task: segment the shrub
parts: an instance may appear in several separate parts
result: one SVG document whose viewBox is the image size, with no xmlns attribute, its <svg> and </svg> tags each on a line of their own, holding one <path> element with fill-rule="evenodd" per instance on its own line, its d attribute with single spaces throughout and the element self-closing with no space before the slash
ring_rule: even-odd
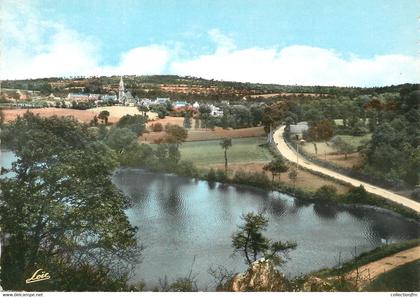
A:
<svg viewBox="0 0 420 297">
<path fill-rule="evenodd" d="M 333 186 L 329 185 L 325 185 L 321 187 L 314 193 L 313 198 L 317 200 L 326 201 L 332 201 L 336 199 L 337 199 L 337 188 Z"/>
<path fill-rule="evenodd" d="M 153 132 L 159 132 L 163 131 L 163 127 L 161 123 L 156 123 L 154 124 L 153 124 L 149 127 L 151 128 Z"/>
<path fill-rule="evenodd" d="M 270 187 L 271 183 L 269 179 L 266 174 L 258 172 L 250 173 L 252 172 L 245 172 L 241 170 L 240 170 L 235 173 L 235 174 L 233 178 L 233 182 L 239 184 L 249 185 L 259 187 L 266 188 Z"/>
<path fill-rule="evenodd" d="M 364 203 L 368 202 L 369 198 L 369 196 L 365 189 L 361 184 L 359 187 L 355 187 L 350 190 L 345 196 L 345 199 L 350 202 L 357 203 Z"/>
<path fill-rule="evenodd" d="M 197 177 L 198 175 L 198 171 L 193 162 L 189 161 L 181 161 L 177 164 L 176 173 L 183 176 L 193 177 Z"/>
<path fill-rule="evenodd" d="M 214 169 L 212 167 L 207 174 L 206 178 L 207 178 L 208 181 L 216 181 L 216 174 Z"/>
<path fill-rule="evenodd" d="M 215 174 L 216 174 L 216 177 L 217 181 L 221 182 L 225 182 L 228 178 L 224 170 L 218 169 Z"/>
</svg>

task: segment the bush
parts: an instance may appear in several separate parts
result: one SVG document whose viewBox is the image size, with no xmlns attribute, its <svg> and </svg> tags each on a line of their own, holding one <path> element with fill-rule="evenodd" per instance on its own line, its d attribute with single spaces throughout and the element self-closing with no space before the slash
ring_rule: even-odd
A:
<svg viewBox="0 0 420 297">
<path fill-rule="evenodd" d="M 419 201 L 420 201 L 420 187 L 416 187 L 414 191 L 411 194 L 411 196 L 414 200 Z"/>
<path fill-rule="evenodd" d="M 245 172 L 241 170 L 240 170 L 235 173 L 235 174 L 232 181 L 235 183 L 265 188 L 269 188 L 271 184 L 271 182 L 269 178 L 268 178 L 266 174 L 258 172 Z"/>
<path fill-rule="evenodd" d="M 215 174 L 216 174 L 216 177 L 217 181 L 222 182 L 223 182 L 227 181 L 228 178 L 224 170 L 218 169 Z"/>
<path fill-rule="evenodd" d="M 183 176 L 193 177 L 197 177 L 198 175 L 198 171 L 193 162 L 189 161 L 181 161 L 177 164 L 176 173 Z"/>
<path fill-rule="evenodd" d="M 163 127 L 161 123 L 156 123 L 154 124 L 153 124 L 149 127 L 151 128 L 153 132 L 159 132 L 163 131 Z"/>
<path fill-rule="evenodd" d="M 313 198 L 317 200 L 324 201 L 333 201 L 337 199 L 337 188 L 333 186 L 329 185 L 325 185 L 321 187 L 314 193 Z"/>
<path fill-rule="evenodd" d="M 370 198 L 368 193 L 366 192 L 365 188 L 361 185 L 362 186 L 352 188 L 345 196 L 345 200 L 349 201 L 347 202 L 360 203 L 367 203 L 369 199 Z"/>
<path fill-rule="evenodd" d="M 206 178 L 207 178 L 208 181 L 216 181 L 216 174 L 214 169 L 212 167 L 207 174 Z"/>
<path fill-rule="evenodd" d="M 145 129 L 145 125 L 147 118 L 141 115 L 126 115 L 122 117 L 121 117 L 117 124 L 115 125 L 119 128 L 128 128 L 139 136 L 143 133 Z"/>
</svg>

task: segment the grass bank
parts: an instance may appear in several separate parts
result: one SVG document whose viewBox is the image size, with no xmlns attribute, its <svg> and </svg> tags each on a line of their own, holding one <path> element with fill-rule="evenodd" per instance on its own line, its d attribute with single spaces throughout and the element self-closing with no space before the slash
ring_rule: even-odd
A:
<svg viewBox="0 0 420 297">
<path fill-rule="evenodd" d="M 264 145 L 266 142 L 266 137 L 251 137 L 245 138 L 232 139 L 232 146 L 228 150 L 228 157 L 229 163 L 258 162 L 268 162 L 273 158 L 272 155 Z M 180 148 L 181 156 L 182 160 L 190 161 L 198 166 L 220 164 L 224 163 L 224 151 L 220 145 L 220 140 L 209 140 L 205 141 L 185 142 Z"/>
<path fill-rule="evenodd" d="M 400 266 L 381 275 L 372 281 L 365 289 L 366 291 L 379 292 L 420 292 L 420 261 L 415 261 Z"/>
<path fill-rule="evenodd" d="M 335 276 L 349 272 L 355 269 L 364 265 L 394 254 L 420 245 L 420 238 L 411 240 L 398 243 L 389 244 L 378 247 L 373 250 L 361 254 L 350 261 L 345 263 L 340 266 L 342 267 L 323 269 L 313 274 L 321 277 L 328 277 Z"/>
</svg>

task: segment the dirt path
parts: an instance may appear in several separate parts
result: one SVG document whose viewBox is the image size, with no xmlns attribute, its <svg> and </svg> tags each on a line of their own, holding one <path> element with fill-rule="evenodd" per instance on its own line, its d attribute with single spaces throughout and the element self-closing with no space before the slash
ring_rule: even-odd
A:
<svg viewBox="0 0 420 297">
<path fill-rule="evenodd" d="M 298 162 L 299 166 L 324 174 L 343 181 L 352 185 L 356 187 L 363 185 L 366 191 L 380 196 L 414 210 L 417 212 L 420 212 L 420 203 L 409 199 L 403 196 L 399 195 L 387 190 L 358 180 L 338 173 L 333 171 L 317 165 L 305 159 L 300 155 L 298 156 L 296 152 L 288 146 L 283 137 L 285 126 L 281 126 L 274 132 L 273 137 L 277 147 L 283 157 L 292 162 Z"/>
<path fill-rule="evenodd" d="M 364 286 L 381 274 L 393 269 L 397 267 L 420 259 L 420 246 L 416 246 L 418 247 L 411 248 L 381 259 L 367 264 L 360 267 L 356 270 L 349 272 L 346 276 L 347 279 L 353 280 L 357 279 L 360 287 Z"/>
</svg>

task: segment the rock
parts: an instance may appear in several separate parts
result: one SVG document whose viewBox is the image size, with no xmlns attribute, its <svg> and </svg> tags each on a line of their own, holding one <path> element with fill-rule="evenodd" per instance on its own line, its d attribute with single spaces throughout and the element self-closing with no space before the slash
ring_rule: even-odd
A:
<svg viewBox="0 0 420 297">
<path fill-rule="evenodd" d="M 331 292 L 335 291 L 334 287 L 332 284 L 325 280 L 314 276 L 310 276 L 305 282 L 303 285 L 303 291 L 306 292 Z"/>
<path fill-rule="evenodd" d="M 285 284 L 286 280 L 283 274 L 278 271 L 270 260 L 266 260 L 263 258 L 253 263 L 252 263 L 250 267 L 246 272 L 237 274 L 229 281 L 226 284 L 223 288 L 223 290 L 228 291 L 238 292 L 255 291 L 285 291 Z"/>
</svg>

